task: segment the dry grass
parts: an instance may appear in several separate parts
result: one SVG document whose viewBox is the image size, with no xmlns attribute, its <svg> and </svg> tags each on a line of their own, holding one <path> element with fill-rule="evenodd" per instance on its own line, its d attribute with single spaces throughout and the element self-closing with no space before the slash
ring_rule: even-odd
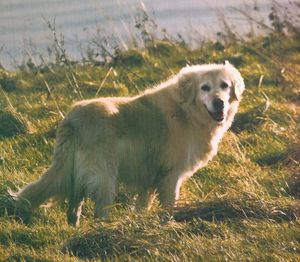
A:
<svg viewBox="0 0 300 262">
<path fill-rule="evenodd" d="M 201 48 L 190 50 L 187 46 L 165 40 L 152 43 L 141 50 L 132 50 L 127 53 L 116 54 L 116 59 L 99 66 L 66 62 L 44 68 L 37 67 L 32 70 L 20 70 L 14 73 L 0 71 L 0 77 L 11 80 L 16 87 L 0 95 L 0 181 L 0 260 L 11 261 L 78 261 L 95 260 L 132 261 L 299 261 L 300 254 L 299 195 L 299 155 L 300 105 L 299 88 L 300 76 L 297 70 L 299 66 L 299 39 L 278 34 L 273 34 L 240 43 L 231 43 L 225 46 L 213 43 L 204 43 Z M 181 204 L 170 214 L 160 209 L 156 203 L 150 212 L 132 212 L 133 200 L 126 190 L 120 193 L 117 207 L 107 221 L 95 221 L 92 214 L 93 206 L 88 200 L 84 208 L 82 223 L 77 229 L 67 225 L 65 215 L 66 205 L 37 209 L 25 225 L 17 219 L 22 211 L 15 208 L 12 195 L 7 192 L 8 188 L 15 190 L 40 176 L 50 163 L 54 142 L 55 127 L 72 102 L 80 99 L 79 91 L 84 98 L 93 98 L 97 92 L 99 96 L 134 94 L 170 76 L 188 63 L 222 62 L 228 59 L 236 64 L 245 78 L 247 88 L 236 121 L 221 143 L 218 155 L 208 166 L 195 174 L 183 187 L 181 193 Z M 6 111 L 7 106 L 14 110 Z"/>
</svg>

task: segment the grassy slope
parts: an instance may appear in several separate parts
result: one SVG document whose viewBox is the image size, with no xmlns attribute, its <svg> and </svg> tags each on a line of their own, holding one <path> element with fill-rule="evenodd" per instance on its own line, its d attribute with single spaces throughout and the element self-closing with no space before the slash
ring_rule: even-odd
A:
<svg viewBox="0 0 300 262">
<path fill-rule="evenodd" d="M 18 222 L 4 214 L 1 205 L 0 230 L 0 259 L 32 261 L 36 260 L 63 261 L 99 258 L 105 258 L 125 260 L 146 259 L 172 261 L 226 261 L 262 261 L 297 261 L 300 257 L 300 232 L 299 221 L 272 220 L 280 210 L 295 204 L 295 199 L 289 195 L 286 178 L 299 170 L 294 161 L 297 155 L 293 154 L 299 144 L 300 100 L 299 96 L 300 66 L 299 40 L 271 36 L 263 38 L 258 38 L 250 42 L 230 45 L 225 49 L 209 44 L 193 51 L 183 46 L 162 42 L 141 51 L 132 50 L 119 55 L 110 65 L 99 67 L 74 65 L 70 68 L 56 66 L 42 73 L 21 71 L 14 73 L 1 71 L 1 84 L 8 92 L 0 92 L 0 110 L 11 105 L 27 122 L 31 133 L 0 139 L 0 185 L 2 194 L 9 187 L 15 189 L 37 178 L 50 164 L 54 141 L 54 131 L 57 123 L 61 118 L 57 108 L 65 113 L 71 103 L 79 99 L 72 75 L 76 78 L 82 94 L 86 98 L 94 97 L 111 65 L 113 69 L 100 89 L 99 96 L 132 94 L 165 79 L 187 64 L 230 61 L 239 68 L 245 79 L 247 89 L 234 125 L 222 141 L 218 155 L 210 164 L 195 175 L 182 188 L 181 201 L 197 201 L 207 206 L 210 215 L 206 220 L 194 219 L 188 222 L 177 222 L 161 212 L 157 206 L 151 212 L 138 214 L 129 210 L 133 202 L 127 199 L 126 192 L 120 197 L 121 208 L 117 208 L 107 222 L 95 221 L 92 217 L 92 203 L 85 205 L 81 227 L 75 228 L 67 225 L 64 213 L 65 206 L 46 209 L 41 208 L 34 213 L 31 223 L 27 225 Z M 222 209 L 223 203 L 232 203 L 243 211 L 251 201 L 257 203 L 246 217 L 232 215 L 230 209 Z M 259 217 L 256 213 L 270 204 L 274 205 Z M 45 80 L 51 89 L 51 96 L 47 91 Z M 261 85 L 258 80 L 264 75 Z M 221 207 L 223 216 L 218 216 Z"/>
</svg>

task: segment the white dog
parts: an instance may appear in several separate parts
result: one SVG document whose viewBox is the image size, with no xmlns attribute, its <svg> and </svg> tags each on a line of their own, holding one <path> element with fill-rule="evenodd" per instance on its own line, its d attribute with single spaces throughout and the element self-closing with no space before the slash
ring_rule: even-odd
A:
<svg viewBox="0 0 300 262">
<path fill-rule="evenodd" d="M 183 68 L 176 76 L 156 87 L 147 91 L 141 95 L 129 98 L 101 98 L 81 101 L 75 105 L 59 126 L 57 133 L 57 142 L 52 166 L 36 181 L 28 185 L 17 193 L 17 201 L 18 205 L 29 210 L 37 207 L 49 198 L 54 198 L 68 201 L 69 205 L 67 215 L 69 223 L 77 225 L 79 221 L 83 199 L 87 197 L 92 199 L 96 204 L 95 217 L 106 217 L 114 200 L 118 186 L 121 182 L 137 194 L 137 206 L 144 206 L 148 205 L 152 195 L 156 192 L 162 205 L 168 207 L 172 206 L 179 197 L 179 192 L 182 182 L 200 168 L 206 165 L 217 152 L 218 144 L 224 133 L 230 126 L 237 111 L 240 98 L 244 88 L 243 79 L 238 71 L 230 63 L 223 64 L 198 65 Z"/>
</svg>

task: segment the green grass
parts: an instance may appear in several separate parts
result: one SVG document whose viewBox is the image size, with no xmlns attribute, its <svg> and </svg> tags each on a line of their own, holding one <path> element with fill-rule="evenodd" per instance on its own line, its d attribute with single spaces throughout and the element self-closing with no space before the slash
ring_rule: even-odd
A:
<svg viewBox="0 0 300 262">
<path fill-rule="evenodd" d="M 10 72 L 0 69 L 0 112 L 14 112 L 15 120 L 22 128 L 12 128 L 13 132 L 3 127 L 8 121 L 1 117 L 0 130 L 0 260 L 15 261 L 75 261 L 99 259 L 126 261 L 147 260 L 158 261 L 300 261 L 300 251 L 299 200 L 291 195 L 287 182 L 288 177 L 299 172 L 299 157 L 295 153 L 299 147 L 300 107 L 299 85 L 300 77 L 300 48 L 299 39 L 274 35 L 254 38 L 247 42 L 230 44 L 224 48 L 212 43 L 206 43 L 194 51 L 184 45 L 165 41 L 157 41 L 142 49 L 135 49 L 118 53 L 111 62 L 102 66 L 95 66 L 87 64 L 53 65 L 49 68 L 39 68 Z M 161 210 L 156 203 L 150 212 L 136 213 L 132 211 L 133 200 L 128 192 L 123 191 L 118 198 L 119 204 L 107 221 L 93 220 L 93 204 L 88 201 L 84 208 L 82 222 L 78 229 L 67 225 L 65 214 L 66 205 L 38 209 L 26 225 L 8 215 L 10 199 L 6 193 L 8 188 L 15 190 L 36 179 L 49 166 L 55 140 L 55 131 L 57 124 L 73 102 L 86 98 L 93 98 L 98 91 L 98 96 L 111 96 L 132 95 L 166 79 L 187 64 L 222 62 L 227 59 L 238 67 L 245 79 L 246 89 L 238 114 L 231 130 L 225 135 L 216 158 L 185 183 L 181 191 L 180 205 L 176 210 L 174 217 Z"/>
</svg>

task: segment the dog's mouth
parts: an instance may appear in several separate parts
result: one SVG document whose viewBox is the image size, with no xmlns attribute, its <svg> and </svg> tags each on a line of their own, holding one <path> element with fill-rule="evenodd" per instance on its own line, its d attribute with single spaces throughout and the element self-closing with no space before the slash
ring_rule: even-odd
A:
<svg viewBox="0 0 300 262">
<path fill-rule="evenodd" d="M 210 111 L 210 113 L 213 119 L 218 122 L 222 122 L 224 119 L 224 112 L 222 111 L 218 111 L 220 112 L 215 112 L 211 113 Z"/>
<path fill-rule="evenodd" d="M 224 112 L 222 111 L 218 111 L 212 112 L 210 111 L 206 108 L 208 112 L 213 119 L 218 122 L 222 122 L 224 120 L 225 116 Z"/>
</svg>

